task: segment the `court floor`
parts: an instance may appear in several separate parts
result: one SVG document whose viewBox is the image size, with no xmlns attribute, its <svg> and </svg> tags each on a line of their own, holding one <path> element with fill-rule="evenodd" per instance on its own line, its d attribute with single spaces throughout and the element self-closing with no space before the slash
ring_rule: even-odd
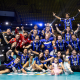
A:
<svg viewBox="0 0 80 80">
<path fill-rule="evenodd" d="M 27 72 L 27 74 L 20 73 L 16 73 L 2 74 L 0 76 L 0 80 L 80 80 L 80 72 L 74 72 L 74 74 L 68 75 L 63 74 L 56 76 L 57 75 L 53 76 L 49 74 L 51 73 L 47 72 L 47 73 L 38 72 Z"/>
</svg>

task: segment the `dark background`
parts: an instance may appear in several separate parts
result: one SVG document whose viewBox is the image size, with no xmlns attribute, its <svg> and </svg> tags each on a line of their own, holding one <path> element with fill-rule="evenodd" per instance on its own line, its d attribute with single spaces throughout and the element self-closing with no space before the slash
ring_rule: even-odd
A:
<svg viewBox="0 0 80 80">
<path fill-rule="evenodd" d="M 44 24 L 48 22 L 51 23 L 54 19 L 53 28 L 54 26 L 54 30 L 55 28 L 54 24 L 56 23 L 61 24 L 60 28 L 63 28 L 63 23 L 61 23 L 57 18 L 56 20 L 54 16 L 53 18 L 52 12 L 53 12 L 57 13 L 55 14 L 63 18 L 65 17 L 65 13 L 68 13 L 66 12 L 70 13 L 70 17 L 71 17 L 75 16 L 78 12 L 78 9 L 80 9 L 80 0 L 0 0 L 0 11 L 11 11 L 15 12 L 15 16 L 14 18 L 10 17 L 6 17 L 4 16 L 5 17 L 0 16 L 0 20 L 1 26 L 3 26 L 5 21 L 6 21 L 6 20 L 10 22 L 11 23 L 7 26 L 11 26 L 13 30 L 16 26 L 21 26 L 23 25 L 26 29 L 30 29 L 33 28 L 28 25 L 24 25 L 27 24 L 32 24 L 30 23 L 34 24 L 38 23 L 42 23 Z M 75 19 L 77 20 L 73 21 L 73 29 L 76 29 L 77 23 L 80 23 L 80 15 Z M 44 25 L 43 26 L 44 28 Z"/>
</svg>

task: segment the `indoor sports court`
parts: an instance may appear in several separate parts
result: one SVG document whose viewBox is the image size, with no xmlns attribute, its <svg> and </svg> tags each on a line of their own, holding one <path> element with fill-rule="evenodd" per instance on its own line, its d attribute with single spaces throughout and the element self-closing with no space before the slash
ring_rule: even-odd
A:
<svg viewBox="0 0 80 80">
<path fill-rule="evenodd" d="M 46 80 L 80 80 L 80 0 L 0 0 L 0 80 Z"/>
</svg>

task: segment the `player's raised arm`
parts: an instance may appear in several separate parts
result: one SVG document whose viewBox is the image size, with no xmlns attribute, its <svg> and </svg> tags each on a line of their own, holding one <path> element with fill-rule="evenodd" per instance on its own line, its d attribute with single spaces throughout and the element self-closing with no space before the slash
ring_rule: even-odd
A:
<svg viewBox="0 0 80 80">
<path fill-rule="evenodd" d="M 53 12 L 53 16 L 57 18 L 58 19 L 62 19 L 58 16 L 55 15 L 57 14 Z"/>
<path fill-rule="evenodd" d="M 80 13 L 80 9 L 78 9 L 78 13 L 74 16 L 74 20 Z"/>
</svg>

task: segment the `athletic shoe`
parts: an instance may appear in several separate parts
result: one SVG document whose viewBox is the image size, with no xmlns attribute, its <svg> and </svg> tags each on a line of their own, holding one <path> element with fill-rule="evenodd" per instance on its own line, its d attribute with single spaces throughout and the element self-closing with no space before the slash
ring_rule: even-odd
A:
<svg viewBox="0 0 80 80">
<path fill-rule="evenodd" d="M 36 70 L 34 69 L 29 70 L 32 71 L 32 72 Z"/>
<path fill-rule="evenodd" d="M 45 73 L 46 72 L 43 68 L 42 72 Z"/>
<path fill-rule="evenodd" d="M 30 71 L 32 68 L 32 66 L 28 67 L 25 69 Z"/>
</svg>

